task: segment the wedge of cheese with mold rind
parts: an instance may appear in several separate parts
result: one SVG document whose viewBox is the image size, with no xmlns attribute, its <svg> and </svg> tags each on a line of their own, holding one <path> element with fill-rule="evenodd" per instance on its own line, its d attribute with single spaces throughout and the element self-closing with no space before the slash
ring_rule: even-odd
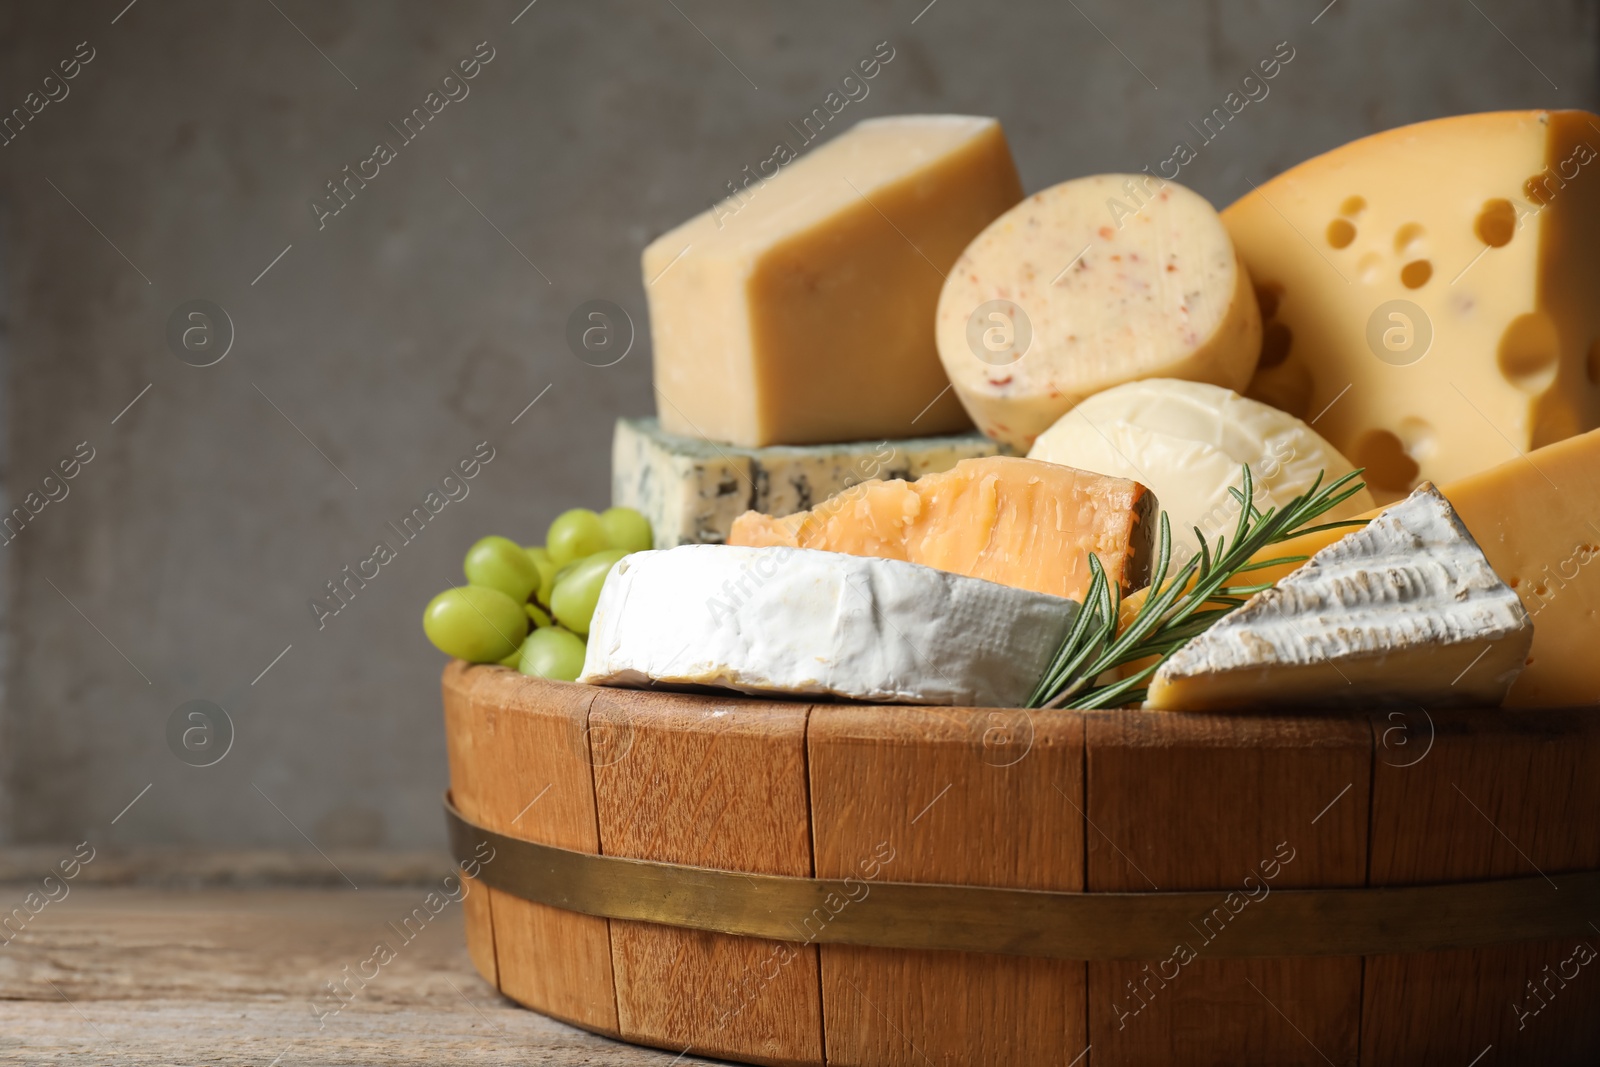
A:
<svg viewBox="0 0 1600 1067">
<path fill-rule="evenodd" d="M 1600 706 L 1600 657 L 1595 654 L 1596 635 L 1600 633 L 1600 430 L 1595 430 L 1539 449 L 1443 487 L 1442 491 L 1474 536 L 1496 573 L 1514 589 L 1536 625 L 1527 664 L 1504 702 L 1510 707 Z M 1263 550 L 1258 559 L 1312 555 L 1341 537 L 1340 532 L 1324 531 L 1301 536 Z M 1277 581 L 1300 565 L 1291 564 L 1250 572 L 1250 581 Z M 1129 618 L 1144 596 L 1140 592 L 1124 601 L 1124 619 Z"/>
<path fill-rule="evenodd" d="M 798 549 L 694 545 L 630 555 L 614 567 L 606 579 L 591 625 L 581 682 L 628 686 L 711 687 L 761 694 L 828 696 L 883 702 L 1007 708 L 1024 703 L 1077 615 L 1075 602 L 904 562 Z"/>
<path fill-rule="evenodd" d="M 1533 625 L 1517 594 L 1499 577 L 1446 498 L 1427 483 L 1362 527 L 1327 547 L 1277 585 L 1258 594 L 1172 655 L 1157 671 L 1149 687 L 1148 706 L 1164 710 L 1246 710 L 1259 707 L 1325 707 L 1418 704 L 1428 708 L 1497 706 L 1521 671 L 1533 638 Z"/>
<path fill-rule="evenodd" d="M 1021 451 L 1084 397 L 1132 380 L 1157 376 L 1203 381 L 1242 391 L 1250 380 L 1261 344 L 1260 320 L 1248 277 L 1214 208 L 1191 190 L 1144 175 L 1099 175 L 1068 181 L 1032 195 L 995 221 L 976 238 L 950 270 L 939 299 L 937 326 L 939 353 L 956 392 L 981 431 Z M 1018 360 L 1000 365 L 977 357 L 969 340 L 969 319 L 991 300 L 1007 300 L 1021 308 L 1032 338 Z"/>
<path fill-rule="evenodd" d="M 782 516 L 805 510 L 852 485 L 876 477 L 912 479 L 951 469 L 959 460 L 996 454 L 999 445 L 980 433 L 806 446 L 772 446 L 755 449 L 715 443 L 664 431 L 654 418 L 618 420 L 614 431 L 612 461 L 612 504 L 638 509 L 651 522 L 657 548 L 669 548 L 684 543 L 724 543 L 735 519 L 747 509 Z"/>
<path fill-rule="evenodd" d="M 1519 111 L 1444 118 L 1375 134 L 1310 160 L 1248 193 L 1221 215 L 1260 293 L 1265 327 L 1261 364 L 1247 393 L 1306 419 L 1354 463 L 1363 467 L 1380 503 L 1395 499 L 1423 479 L 1443 484 L 1600 424 L 1600 118 L 1581 111 Z"/>
<path fill-rule="evenodd" d="M 1200 549 L 1192 530 L 1198 527 L 1212 546 L 1235 529 L 1240 509 L 1230 491 L 1240 486 L 1242 465 L 1250 465 L 1257 508 L 1282 507 L 1309 488 L 1321 474 L 1323 486 L 1354 470 L 1352 464 L 1306 424 L 1295 417 L 1216 385 L 1171 379 L 1151 379 L 1122 385 L 1092 396 L 1066 414 L 1037 439 L 1028 457 L 1142 482 L 1154 492 L 1170 522 L 1175 563 L 1181 565 Z M 1341 521 L 1371 509 L 1375 501 L 1364 489 L 1327 514 L 1322 521 Z"/>
<path fill-rule="evenodd" d="M 658 414 L 668 431 L 746 446 L 793 445 L 950 433 L 970 428 L 937 357 L 932 318 L 944 274 L 973 236 L 1022 197 L 1021 185 L 1000 125 L 992 118 L 951 115 L 910 115 L 868 119 L 652 242 L 643 253 L 643 273 L 649 305 Z"/>
<path fill-rule="evenodd" d="M 1127 590 L 1146 580 L 1156 502 L 1145 487 L 1133 481 L 1012 456 L 963 460 L 948 472 L 929 474 L 915 482 L 875 480 L 854 486 L 808 512 L 780 518 L 749 512 L 735 521 L 728 543 L 749 546 L 787 546 L 902 560 L 1051 595 L 1081 600 L 1090 585 L 1089 552 L 1096 554 L 1111 581 Z"/>
</svg>

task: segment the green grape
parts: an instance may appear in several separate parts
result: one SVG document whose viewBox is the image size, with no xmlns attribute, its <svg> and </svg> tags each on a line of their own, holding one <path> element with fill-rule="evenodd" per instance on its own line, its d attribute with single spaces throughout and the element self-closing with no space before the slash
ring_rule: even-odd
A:
<svg viewBox="0 0 1600 1067">
<path fill-rule="evenodd" d="M 464 559 L 464 571 L 470 585 L 497 589 L 517 601 L 526 601 L 531 593 L 539 586 L 541 575 L 533 560 L 519 544 L 505 537 L 489 536 L 481 539 L 471 546 Z"/>
<path fill-rule="evenodd" d="M 525 550 L 532 560 L 540 576 L 539 584 L 533 595 L 542 604 L 548 605 L 557 568 L 544 546 L 526 546 Z"/>
<path fill-rule="evenodd" d="M 653 536 L 651 526 L 647 518 L 637 510 L 625 507 L 612 507 L 601 513 L 600 518 L 612 548 L 626 550 L 630 552 L 650 550 L 653 546 Z"/>
<path fill-rule="evenodd" d="M 576 508 L 564 512 L 554 520 L 548 530 L 546 546 L 551 559 L 557 566 L 561 566 L 610 547 L 606 531 L 599 516 L 593 510 Z"/>
<path fill-rule="evenodd" d="M 577 634 L 586 635 L 606 577 L 613 565 L 629 553 L 620 549 L 612 549 L 592 554 L 581 561 L 565 576 L 558 581 L 552 594 L 551 608 L 555 619 L 563 626 Z"/>
<path fill-rule="evenodd" d="M 522 674 L 574 682 L 582 672 L 586 648 L 585 642 L 569 631 L 556 627 L 540 628 L 529 635 L 523 644 L 518 669 Z"/>
<path fill-rule="evenodd" d="M 497 589 L 474 586 L 450 588 L 433 598 L 424 610 L 423 624 L 426 635 L 435 646 L 448 655 L 476 663 L 496 663 L 519 647 L 528 629 L 529 619 L 521 604 Z"/>
<path fill-rule="evenodd" d="M 550 616 L 536 604 L 530 602 L 524 605 L 526 613 L 532 622 L 534 628 L 541 628 L 553 626 L 553 622 Z"/>
<path fill-rule="evenodd" d="M 498 665 L 509 667 L 513 669 L 517 669 L 520 663 L 521 651 L 521 646 L 508 655 L 497 661 Z"/>
</svg>

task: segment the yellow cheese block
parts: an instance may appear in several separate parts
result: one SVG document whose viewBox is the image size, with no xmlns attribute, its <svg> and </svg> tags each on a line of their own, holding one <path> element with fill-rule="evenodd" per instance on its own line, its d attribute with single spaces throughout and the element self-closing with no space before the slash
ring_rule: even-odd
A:
<svg viewBox="0 0 1600 1067">
<path fill-rule="evenodd" d="M 1089 587 L 1088 552 L 1096 554 L 1110 579 L 1125 588 L 1147 582 L 1154 499 L 1145 487 L 1134 481 L 1095 474 L 1052 463 L 1012 457 L 988 457 L 962 460 L 951 471 L 923 476 L 915 482 L 874 480 L 847 489 L 811 511 L 779 518 L 748 511 L 734 522 L 727 544 L 755 547 L 782 545 L 907 561 L 1029 590 L 1080 600 Z"/>
<path fill-rule="evenodd" d="M 1222 213 L 1257 288 L 1265 321 L 1262 357 L 1248 394 L 1305 419 L 1365 473 L 1380 503 L 1394 500 L 1425 479 L 1443 485 L 1527 451 L 1600 425 L 1600 199 L 1600 119 L 1581 111 L 1525 111 L 1458 116 L 1387 131 L 1335 149 L 1260 186 Z"/>
<path fill-rule="evenodd" d="M 951 270 L 939 298 L 937 326 L 939 353 L 955 389 L 981 431 L 1020 452 L 1085 397 L 1127 382 L 1154 377 L 1206 382 L 1242 392 L 1248 383 L 1260 350 L 1261 328 L 1250 281 L 1213 206 L 1183 186 L 1142 175 L 1095 175 L 1059 184 L 1031 196 L 991 224 L 974 240 Z"/>
<path fill-rule="evenodd" d="M 1505 701 L 1510 707 L 1600 703 L 1600 561 L 1600 430 L 1591 432 L 1538 449 L 1527 456 L 1454 483 L 1444 490 L 1496 571 L 1518 594 L 1534 623 L 1534 639 L 1527 666 Z"/>
<path fill-rule="evenodd" d="M 1526 667 L 1505 699 L 1506 706 L 1529 707 L 1600 704 L 1600 491 L 1600 429 L 1546 446 L 1440 488 L 1499 576 L 1517 593 L 1534 624 L 1533 642 Z M 1271 546 L 1256 557 L 1309 556 L 1341 538 L 1346 531 L 1323 531 Z M 1298 567 L 1298 563 L 1247 573 L 1250 583 L 1276 581 Z M 1129 619 L 1145 598 L 1142 591 L 1124 601 L 1124 620 Z M 1376 518 L 1376 509 L 1361 518 Z"/>
<path fill-rule="evenodd" d="M 990 118 L 923 114 L 868 120 L 652 242 L 643 254 L 660 422 L 670 432 L 753 447 L 887 439 L 954 432 L 970 427 L 936 354 L 932 322 L 943 277 L 973 235 L 1021 198 L 1021 185 L 999 122 Z"/>
</svg>

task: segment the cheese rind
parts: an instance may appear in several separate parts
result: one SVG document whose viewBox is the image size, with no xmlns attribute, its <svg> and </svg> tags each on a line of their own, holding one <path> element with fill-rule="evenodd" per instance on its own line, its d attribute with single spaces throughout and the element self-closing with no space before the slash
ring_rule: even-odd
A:
<svg viewBox="0 0 1600 1067">
<path fill-rule="evenodd" d="M 1578 111 L 1520 111 L 1445 118 L 1379 133 L 1305 162 L 1242 197 L 1221 215 L 1260 293 L 1265 336 L 1261 361 L 1247 394 L 1303 417 L 1365 472 L 1380 502 L 1393 500 L 1424 479 L 1444 484 L 1600 423 L 1600 300 L 1600 206 L 1599 117 Z"/>
<path fill-rule="evenodd" d="M 895 560 L 872 559 L 799 549 L 694 545 L 628 555 L 607 576 L 592 623 L 581 682 L 625 686 L 707 686 L 749 693 L 815 695 L 884 702 L 1006 708 L 1024 703 L 1077 615 L 1077 603 Z"/>
<path fill-rule="evenodd" d="M 867 120 L 783 168 L 762 185 L 723 203 L 658 238 L 645 249 L 642 266 L 649 304 L 659 416 L 669 431 L 747 446 L 820 443 L 955 432 L 971 426 L 949 386 L 934 344 L 933 316 L 943 275 L 973 236 L 1021 197 L 1021 185 L 998 121 L 987 117 L 914 115 Z"/>
<path fill-rule="evenodd" d="M 657 549 L 689 543 L 724 543 L 736 517 L 749 509 L 781 517 L 807 509 L 854 484 L 876 477 L 911 479 L 951 469 L 959 460 L 997 454 L 997 444 L 981 434 L 972 434 L 806 446 L 773 446 L 757 449 L 717 444 L 664 431 L 655 419 L 618 419 L 613 436 L 612 504 L 638 509 L 652 524 Z"/>
<path fill-rule="evenodd" d="M 963 460 L 950 471 L 926 476 L 911 484 L 900 480 L 862 482 L 810 511 L 780 519 L 751 512 L 736 520 L 728 543 L 749 546 L 788 546 L 907 561 L 1056 596 L 1080 600 L 1090 585 L 1089 553 L 1095 553 L 1111 581 L 1126 589 L 1143 582 L 1148 568 L 1155 501 L 1146 488 L 1136 482 L 1014 456 Z"/>
<path fill-rule="evenodd" d="M 1446 498 L 1427 484 L 1365 525 L 1324 549 L 1274 587 L 1260 593 L 1173 654 L 1152 677 L 1147 705 L 1164 710 L 1245 710 L 1257 707 L 1358 706 L 1419 703 L 1427 708 L 1497 706 L 1523 667 L 1535 630 L 1517 595 L 1496 573 Z"/>
<path fill-rule="evenodd" d="M 1192 530 L 1198 527 L 1211 545 L 1234 529 L 1241 509 L 1229 491 L 1240 486 L 1242 465 L 1250 465 L 1257 508 L 1282 507 L 1309 488 L 1321 473 L 1323 486 L 1353 470 L 1354 465 L 1299 419 L 1219 386 L 1173 379 L 1153 379 L 1125 384 L 1092 396 L 1071 410 L 1035 441 L 1028 457 L 1138 481 L 1152 489 L 1170 521 L 1174 560 L 1180 566 L 1200 548 Z M 1375 502 L 1364 489 L 1327 514 L 1323 521 L 1339 521 L 1369 510 Z"/>
<path fill-rule="evenodd" d="M 1473 534 L 1496 573 L 1516 592 L 1536 626 L 1526 665 L 1504 702 L 1511 707 L 1600 706 L 1600 658 L 1594 654 L 1595 635 L 1600 632 L 1600 429 L 1545 446 L 1482 472 L 1444 486 L 1441 491 Z M 1318 531 L 1271 546 L 1258 553 L 1256 560 L 1313 555 L 1342 537 L 1342 531 Z M 1297 562 L 1249 572 L 1251 582 L 1276 582 L 1302 565 Z M 1123 624 L 1132 618 L 1146 595 L 1142 590 L 1122 601 Z M 1377 510 L 1357 518 L 1376 518 Z"/>
<path fill-rule="evenodd" d="M 1600 706 L 1600 656 L 1595 656 L 1595 636 L 1600 633 L 1600 429 L 1555 443 L 1443 487 L 1443 492 L 1473 534 L 1493 568 L 1516 592 L 1536 626 L 1526 666 L 1504 702 L 1510 707 Z M 1311 555 L 1339 536 L 1334 532 L 1307 534 L 1263 551 L 1262 557 Z M 1252 580 L 1275 581 L 1282 571 L 1266 570 L 1251 573 Z"/>
<path fill-rule="evenodd" d="M 1259 314 L 1248 276 L 1213 206 L 1191 190 L 1144 175 L 1096 175 L 1059 184 L 1029 197 L 985 228 L 950 270 L 939 299 L 937 327 L 939 353 L 957 393 L 981 431 L 1021 451 L 1083 398 L 1131 380 L 1151 377 L 1184 378 L 1242 390 L 1249 381 L 1262 343 Z M 973 347 L 991 335 L 973 326 L 974 317 L 986 321 L 996 315 L 994 300 L 1018 306 L 1032 338 L 1014 361 Z M 1012 326 L 994 318 L 1001 337 L 1022 337 L 1024 328 L 1011 314 Z"/>
</svg>

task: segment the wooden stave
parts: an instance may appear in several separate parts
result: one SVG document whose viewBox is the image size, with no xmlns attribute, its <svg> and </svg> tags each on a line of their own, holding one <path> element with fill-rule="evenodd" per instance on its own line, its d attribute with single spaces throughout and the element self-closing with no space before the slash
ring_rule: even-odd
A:
<svg viewBox="0 0 1600 1067">
<path fill-rule="evenodd" d="M 1184 1002 L 1182 997 L 1168 990 L 1166 1001 L 1154 998 L 1164 1008 L 1171 1007 L 1164 1019 L 1159 1011 L 1145 1015 L 1154 1005 L 1148 1005 L 1137 1015 L 1145 1019 L 1156 1018 L 1158 1022 L 1141 1022 L 1137 1031 L 1142 1040 L 1129 1044 L 1118 1044 L 1116 1032 L 1107 1031 L 1108 1021 L 1116 1016 L 1108 1015 L 1103 1004 L 1092 1013 L 1089 1009 L 1090 987 L 1096 983 L 1092 970 L 1096 965 L 1090 963 L 1087 973 L 1081 964 L 1073 965 L 1049 975 L 1030 974 L 1025 980 L 1010 972 L 1011 989 L 1036 993 L 1041 984 L 1049 987 L 1053 998 L 1070 1002 L 1074 1000 L 1085 1005 L 1082 1019 L 1073 1020 L 1047 1036 L 1042 1046 L 1038 1040 L 1028 1043 L 1039 1035 L 1020 1032 L 1026 1024 L 1017 1018 L 996 1022 L 1004 1013 L 1004 1005 L 990 1003 L 987 1008 L 990 1014 L 975 1024 L 981 1029 L 986 1020 L 998 1028 L 996 1033 L 973 1035 L 973 1020 L 967 1019 L 960 1033 L 969 1039 L 982 1039 L 975 1048 L 962 1050 L 964 1054 L 977 1052 L 981 1062 L 1018 1062 L 1029 1057 L 1062 1054 L 1057 1062 L 1069 1062 L 1093 1042 L 1099 1062 L 1210 1062 L 1203 1051 L 1196 1046 L 1194 1032 L 1197 1009 L 1203 1022 L 1209 1015 L 1216 1015 L 1219 1002 L 1225 1006 L 1231 1004 L 1239 1012 L 1249 1015 L 1247 998 L 1253 998 L 1257 1011 L 1245 1025 L 1235 1026 L 1231 1032 L 1216 1034 L 1219 1040 L 1236 1042 L 1240 1048 L 1227 1050 L 1235 1054 L 1262 1056 L 1261 1062 L 1325 1062 L 1324 1048 L 1333 1053 L 1334 1062 L 1354 1062 L 1357 1052 L 1356 1043 L 1368 1029 L 1351 1023 L 1371 1022 L 1375 1012 L 1381 1012 L 1384 1005 L 1361 1001 L 1365 969 L 1370 969 L 1377 958 L 1369 957 L 1363 960 L 1355 960 L 1356 968 L 1337 975 L 1305 973 L 1304 960 L 1265 961 L 1283 966 L 1253 969 L 1239 961 L 1200 959 L 1188 973 L 1196 974 L 1209 967 L 1204 983 L 1207 992 L 1198 1005 Z M 1525 742 L 1530 737 L 1546 743 L 1552 742 L 1567 743 L 1573 735 L 1581 738 L 1586 746 L 1600 739 L 1600 731 L 1595 725 L 1597 718 L 1589 709 L 1569 709 L 1554 711 L 1500 711 L 1439 715 L 1399 725 L 1387 712 L 1365 715 L 1239 716 L 1177 716 L 1131 712 L 1051 713 L 1059 717 L 1052 722 L 1075 724 L 1080 733 L 1076 755 L 1088 776 L 1090 767 L 1105 764 L 1099 757 L 1106 752 L 1120 751 L 1138 756 L 1153 753 L 1168 760 L 1167 770 L 1182 777 L 1184 759 L 1194 761 L 1194 766 L 1215 766 L 1220 759 L 1225 766 L 1230 759 L 1237 764 L 1270 760 L 1284 763 L 1292 768 L 1290 778 L 1304 775 L 1322 766 L 1331 751 L 1344 761 L 1340 766 L 1346 769 L 1356 768 L 1365 758 L 1368 775 L 1357 790 L 1357 782 L 1352 780 L 1347 791 L 1337 796 L 1317 818 L 1323 822 L 1342 823 L 1345 838 L 1355 836 L 1361 841 L 1360 872 L 1362 877 L 1344 884 L 1364 884 L 1370 844 L 1364 836 L 1370 813 L 1366 807 L 1373 789 L 1372 771 L 1381 767 L 1378 778 L 1404 770 L 1422 742 L 1423 730 L 1431 738 L 1435 732 L 1449 744 L 1460 719 L 1473 719 L 1474 744 L 1491 753 L 1509 737 L 1514 741 L 1520 736 Z M 610 735 L 596 751 L 609 747 L 609 754 L 600 757 L 602 768 L 611 765 L 604 761 L 627 757 L 627 749 L 636 739 L 631 732 L 634 722 L 642 724 L 656 716 L 658 711 L 665 713 L 682 713 L 687 709 L 699 709 L 699 713 L 725 705 L 749 709 L 747 714 L 756 716 L 779 709 L 805 708 L 807 713 L 807 729 L 813 729 L 821 720 L 848 720 L 849 726 L 835 733 L 847 742 L 856 742 L 889 724 L 897 724 L 914 719 L 943 724 L 940 728 L 947 734 L 959 735 L 953 742 L 948 735 L 939 741 L 946 753 L 966 748 L 969 752 L 998 765 L 1010 757 L 1003 740 L 998 744 L 991 744 L 991 733 L 998 731 L 1003 735 L 1008 729 L 1014 733 L 1026 719 L 1021 713 L 997 709 L 953 709 L 896 707 L 875 709 L 851 705 L 799 705 L 781 701 L 755 701 L 740 697 L 721 698 L 639 691 L 596 690 L 592 688 L 525 678 L 502 668 L 469 668 L 455 663 L 446 672 L 447 692 L 453 676 L 456 685 L 469 687 L 479 705 L 505 703 L 509 694 L 517 694 L 517 700 L 524 708 L 540 706 L 542 701 L 571 702 L 576 699 L 594 712 L 597 695 L 605 694 L 604 705 L 611 710 L 591 715 L 581 730 L 609 731 Z M 643 1044 L 650 1044 L 680 1052 L 688 1045 L 698 1053 L 751 1062 L 786 1063 L 821 1063 L 822 1059 L 813 1041 L 795 1041 L 791 1047 L 774 1046 L 770 1041 L 758 1047 L 745 1043 L 709 1040 L 702 1019 L 700 1032 L 679 1019 L 673 1024 L 680 1028 L 675 1032 L 670 1028 L 644 1032 L 617 1022 L 607 1025 L 595 1019 L 576 1018 L 549 1002 L 508 993 L 512 998 L 551 1015 L 595 1031 Z M 854 971 L 847 968 L 843 973 L 855 987 L 851 1000 L 858 994 L 863 997 L 861 986 L 876 990 L 874 1000 L 881 1001 L 893 992 L 895 982 L 914 982 L 919 973 L 924 981 L 937 981 L 940 973 L 935 968 L 931 973 L 926 959 L 917 959 L 918 953 L 909 953 L 910 961 L 902 959 L 887 973 L 878 973 L 874 981 L 881 983 L 875 986 L 862 976 L 873 973 L 878 959 L 870 954 L 886 954 L 901 951 L 882 949 L 851 950 L 845 946 L 822 945 L 824 999 L 815 1019 L 808 1017 L 804 1024 L 814 1022 L 816 1030 L 823 1030 L 823 1016 L 845 1018 L 851 1014 L 840 1009 L 838 993 L 840 989 L 850 992 L 849 987 L 834 983 L 832 1001 L 827 976 L 830 969 L 830 957 L 853 956 Z M 1540 1024 L 1548 1040 L 1536 1046 L 1544 1054 L 1553 1049 L 1554 1058 L 1546 1058 L 1545 1062 L 1592 1062 L 1594 1050 L 1600 1049 L 1600 1034 L 1595 1023 L 1573 1018 L 1557 1019 L 1558 1012 L 1543 1011 Z M 1122 852 L 1100 846 L 1098 859 L 1094 857 L 1095 847 L 1091 838 L 1103 837 L 1108 828 L 1113 835 L 1122 831 L 1117 821 L 1121 817 L 1126 825 L 1130 816 L 1099 810 L 1081 794 L 1082 808 L 1076 813 L 1092 820 L 1095 830 L 1086 830 L 1079 824 L 1079 838 L 1075 845 L 1081 848 L 1080 855 L 1090 860 L 1089 880 L 1095 884 L 1088 888 L 1107 889 L 1114 888 L 1104 881 L 1117 873 L 1107 865 L 1116 866 L 1120 861 L 1116 854 Z M 882 1025 L 878 1025 L 879 1037 L 887 1032 L 891 1043 L 898 1041 L 904 1044 L 909 1030 L 911 1044 L 927 1047 L 931 1051 L 945 1051 L 947 1046 L 928 1046 L 929 1038 L 947 1041 L 954 1039 L 948 1026 L 941 1031 L 936 1019 L 928 1018 L 942 1013 L 929 1007 L 917 1018 L 915 1011 L 908 1015 L 895 1005 L 886 1003 L 886 1008 L 873 1007 L 893 1032 L 886 1031 Z M 898 1050 L 868 1040 L 852 1043 L 845 1039 L 855 1035 L 836 1033 L 837 1027 L 824 1030 L 828 1062 L 833 1063 L 860 1062 L 923 1062 L 920 1048 L 903 1047 Z M 1452 1035 L 1459 1045 L 1461 1040 L 1478 1040 L 1469 1027 L 1461 1027 L 1459 1011 L 1443 1012 L 1436 1003 L 1433 1007 L 1411 1005 L 1410 1033 L 1426 1035 L 1430 1027 L 1442 1035 Z M 1441 978 L 1441 963 L 1426 980 L 1442 987 L 1450 985 L 1449 973 L 1459 977 L 1463 970 L 1471 972 L 1473 957 L 1469 951 L 1464 957 L 1459 953 L 1449 962 L 1449 972 Z M 1119 740 L 1120 749 L 1102 748 L 1091 751 L 1084 749 L 1083 730 L 1091 735 L 1102 734 L 1109 729 L 1113 733 L 1126 735 Z M 1337 1004 L 1327 1009 L 1321 1023 L 1298 1013 L 1299 1009 L 1306 1009 L 1307 990 L 1312 991 L 1311 1001 L 1321 997 L 1336 1000 Z M 1361 1047 L 1358 1053 L 1364 1062 L 1402 1062 L 1381 1047 Z M 1165 745 L 1160 735 L 1180 723 L 1186 724 L 1191 734 L 1181 746 Z M 949 1014 L 974 998 L 974 990 L 968 988 L 965 992 L 947 994 L 942 1014 Z M 1514 1032 L 1509 1041 L 1502 1027 L 1494 1033 L 1494 1045 L 1504 1055 L 1518 1056 Z M 1060 860 L 1063 870 L 1079 880 L 1077 885 L 1056 885 L 1049 888 L 1084 889 L 1085 869 L 1070 872 L 1070 857 L 1062 856 Z M 964 963 L 973 974 L 994 964 L 993 957 L 969 956 Z M 974 877 L 955 879 L 947 877 L 941 879 L 929 872 L 914 872 L 909 881 L 968 881 Z M 908 749 L 906 737 L 901 736 L 891 745 L 877 747 L 904 756 Z M 867 1024 L 881 1021 L 858 1011 L 853 1017 L 863 1030 L 872 1028 Z M 905 989 L 903 999 L 910 1001 L 930 996 L 926 990 Z M 1171 886 L 1163 884 L 1161 888 L 1179 888 L 1216 889 L 1221 893 L 1230 887 L 1222 885 Z M 1354 873 L 1356 869 L 1349 857 L 1341 856 L 1336 864 L 1341 870 Z M 1439 880 L 1423 878 L 1390 880 L 1383 883 L 1400 885 Z M 1070 767 L 1074 751 L 1070 743 L 1059 750 L 1066 753 L 1066 760 L 1056 768 Z M 806 781 L 808 803 L 818 804 L 814 781 Z M 1071 826 L 1057 820 L 1053 831 L 1070 838 Z M 1483 1002 L 1479 1013 L 1505 1011 L 1505 1006 Z M 1532 872 L 1512 872 L 1505 869 L 1503 861 L 1496 870 L 1479 872 L 1484 876 Z M 570 760 L 581 753 L 582 745 L 565 749 L 562 757 Z M 1174 1045 L 1171 1033 L 1188 1034 L 1187 1044 Z M 1569 1008 L 1580 1001 L 1581 992 L 1567 995 L 1565 1004 Z M 1467 988 L 1468 1004 L 1474 995 L 1481 1002 L 1486 994 Z M 1129 845 L 1130 852 L 1145 859 L 1145 866 L 1151 866 L 1151 861 L 1133 845 Z M 456 767 L 455 749 L 460 746 L 452 735 L 452 773 Z M 1296 1017 L 1292 1023 L 1284 1014 L 1279 1002 L 1287 1006 Z M 1500 1057 L 1490 1053 L 1479 1066 L 1486 1067 Z M 1498 819 L 1514 821 L 1514 813 L 1497 812 Z M 1600 818 L 1600 794 L 1594 798 L 1595 815 Z M 537 834 L 518 833 L 514 835 L 534 840 L 540 839 Z M 1410 738 L 1398 737 L 1395 731 L 1403 729 L 1411 732 Z M 1069 783 L 1069 788 L 1088 789 L 1084 782 Z M 1585 866 L 1600 867 L 1600 855 Z M 980 864 L 974 871 L 988 870 L 994 864 Z M 814 847 L 817 840 L 817 827 L 811 826 Z M 739 864 L 708 864 L 739 869 Z M 1364 747 L 1354 742 L 1364 732 Z M 864 964 L 859 956 L 862 951 L 870 955 Z M 1098 978 L 1103 993 L 1106 976 Z M 1121 859 L 1134 863 L 1131 856 L 1122 854 Z M 1231 861 L 1223 860 L 1219 869 L 1226 868 Z M 928 825 L 938 822 L 938 818 L 930 816 Z M 598 779 L 603 780 L 610 772 L 602 771 Z M 1311 1003 L 1311 1014 L 1316 1015 L 1316 1003 Z M 1002 1050 L 996 1042 L 1010 1042 Z M 1415 765 L 1427 758 L 1430 747 Z M 753 860 L 749 869 L 758 869 L 759 865 Z M 945 971 L 943 978 L 948 982 L 952 976 Z M 809 745 L 815 738 L 807 735 L 806 741 Z M 1351 811 L 1340 813 L 1341 807 L 1349 807 Z M 1252 1062 L 1235 1058 L 1228 1062 Z M 1144 988 L 1151 989 L 1147 975 Z M 1515 1057 L 1500 1062 L 1518 1062 Z M 645 728 L 641 725 L 638 729 L 642 737 Z M 1459 877 L 1467 877 L 1461 872 L 1452 872 Z M 684 1006 L 681 998 L 678 1007 L 681 1012 Z M 836 962 L 831 969 L 836 971 L 840 968 Z M 792 746 L 792 730 L 787 742 Z M 805 814 L 809 821 L 813 813 L 809 811 Z M 913 744 L 908 747 L 914 751 L 919 747 Z M 1483 1047 L 1480 1042 L 1473 1055 Z M 1262 753 L 1278 753 L 1274 756 L 1266 756 Z M 1462 1031 L 1468 1031 L 1467 1038 L 1462 1037 Z M 630 709 L 620 714 L 618 708 Z M 1013 802 L 1012 815 L 1017 810 Z M 902 869 L 896 876 L 905 875 Z M 525 822 L 519 829 L 527 829 Z M 1024 829 L 1020 836 L 1028 836 Z M 1196 986 L 1199 980 L 1190 980 Z M 1002 983 L 1007 976 L 1001 974 Z M 673 862 L 685 862 L 680 858 Z"/>
</svg>

